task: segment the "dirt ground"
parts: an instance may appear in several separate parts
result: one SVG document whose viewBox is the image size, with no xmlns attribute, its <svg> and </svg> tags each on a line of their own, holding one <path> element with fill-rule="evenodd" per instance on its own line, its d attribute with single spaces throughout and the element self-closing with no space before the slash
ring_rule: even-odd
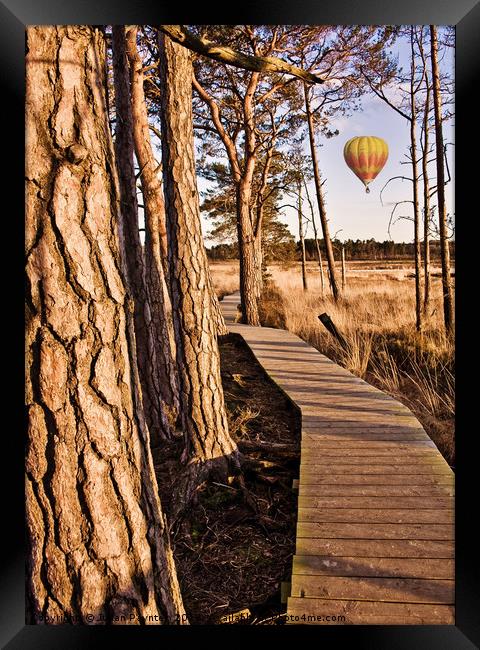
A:
<svg viewBox="0 0 480 650">
<path fill-rule="evenodd" d="M 297 409 L 264 372 L 240 336 L 231 334 L 220 340 L 222 378 L 231 434 L 247 459 L 259 461 L 254 468 L 246 469 L 243 474 L 244 486 L 239 486 L 234 479 L 229 484 L 211 483 L 200 486 L 197 502 L 190 511 L 187 526 L 171 534 L 175 559 L 185 607 L 191 624 L 221 623 L 221 617 L 248 609 L 240 624 L 282 624 L 286 606 L 280 602 L 281 582 L 290 580 L 292 560 L 295 548 L 297 495 L 291 484 L 298 476 L 300 444 L 300 416 Z M 179 442 L 153 451 L 162 502 L 168 518 L 169 496 L 172 492 L 178 470 Z"/>
</svg>

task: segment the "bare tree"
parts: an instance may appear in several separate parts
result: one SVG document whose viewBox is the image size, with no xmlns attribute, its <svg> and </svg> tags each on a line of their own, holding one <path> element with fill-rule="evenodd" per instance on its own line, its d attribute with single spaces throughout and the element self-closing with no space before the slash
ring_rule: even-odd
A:
<svg viewBox="0 0 480 650">
<path fill-rule="evenodd" d="M 119 189 L 105 99 L 105 49 L 102 31 L 90 26 L 36 26 L 27 28 L 26 87 L 26 190 L 27 363 L 26 400 L 29 416 L 26 456 L 26 503 L 28 552 L 27 569 L 27 619 L 33 624 L 42 617 L 45 622 L 116 623 L 123 615 L 137 623 L 176 623 L 184 615 L 168 534 L 159 499 L 150 448 L 150 438 L 143 411 L 135 347 L 133 295 L 129 287 Z"/>
<path fill-rule="evenodd" d="M 299 175 L 297 188 L 298 198 L 298 209 L 299 235 L 301 251 L 302 280 L 303 288 L 304 292 L 308 290 L 306 267 L 305 238 L 304 235 L 304 225 L 303 223 L 304 219 L 302 209 L 302 185 L 301 178 Z"/>
<path fill-rule="evenodd" d="M 440 86 L 440 78 L 438 66 L 438 53 L 437 30 L 434 25 L 430 25 L 431 57 L 431 64 L 433 88 L 433 97 L 435 120 L 436 152 L 438 208 L 441 253 L 444 317 L 445 329 L 448 335 L 453 335 L 454 329 L 453 296 L 450 269 L 450 258 L 446 209 L 445 197 L 444 148 L 442 124 L 442 100 Z"/>
<path fill-rule="evenodd" d="M 332 243 L 330 235 L 322 186 L 316 150 L 315 133 L 313 119 L 313 112 L 311 106 L 308 88 L 304 84 L 305 107 L 307 119 L 310 148 L 313 170 L 316 195 L 326 253 L 328 268 L 330 285 L 334 300 L 338 300 L 340 296 L 340 291 L 337 280 L 334 255 Z"/>
<path fill-rule="evenodd" d="M 409 158 L 412 171 L 412 178 L 401 177 L 402 179 L 409 180 L 412 184 L 412 200 L 402 203 L 411 203 L 413 210 L 415 277 L 415 320 L 417 332 L 423 329 L 423 316 L 424 312 L 421 285 L 421 266 L 420 214 L 418 158 L 417 145 L 417 98 L 424 82 L 426 70 L 425 59 L 418 67 L 415 44 L 422 40 L 424 31 L 417 32 L 417 27 L 412 25 L 401 32 L 408 36 L 410 47 L 410 73 L 405 77 L 397 70 L 394 74 L 391 67 L 385 67 L 382 61 L 379 69 L 375 70 L 374 66 L 370 66 L 376 79 L 362 67 L 362 71 L 373 93 L 404 118 L 408 122 L 410 134 Z M 393 82 L 400 90 L 401 96 L 400 100 L 396 102 L 387 95 L 385 88 Z M 404 83 L 408 84 L 408 90 L 402 90 Z M 398 202 L 395 207 L 402 202 Z"/>
<path fill-rule="evenodd" d="M 322 256 L 320 246 L 318 239 L 318 234 L 313 206 L 309 193 L 308 188 L 305 177 L 304 178 L 304 185 L 306 192 L 307 200 L 309 204 L 311 217 L 311 221 L 314 235 L 314 239 L 316 248 L 317 258 L 319 268 L 321 283 L 321 292 L 322 298 L 324 298 L 325 292 L 325 283 L 323 265 Z"/>
<path fill-rule="evenodd" d="M 423 326 L 423 308 L 421 292 L 421 257 L 420 224 L 419 184 L 418 171 L 417 144 L 416 124 L 417 116 L 416 96 L 421 86 L 425 72 L 423 68 L 421 79 L 417 82 L 415 78 L 416 74 L 415 33 L 415 26 L 411 25 L 410 30 L 411 62 L 410 87 L 410 143 L 412 171 L 413 193 L 414 225 L 415 292 L 416 296 L 416 327 L 417 331 L 421 331 Z"/>
<path fill-rule="evenodd" d="M 308 87 L 304 82 L 303 89 L 305 112 L 317 202 L 323 236 L 330 283 L 334 300 L 338 300 L 341 292 L 338 282 L 333 249 L 329 228 L 323 187 L 317 150 L 316 135 L 320 132 L 327 137 L 338 135 L 338 131 L 331 128 L 331 119 L 336 113 L 344 114 L 358 107 L 358 99 L 365 83 L 360 72 L 362 65 L 372 66 L 382 61 L 381 51 L 383 45 L 391 39 L 392 31 L 390 27 L 382 28 L 363 26 L 341 26 L 335 27 L 323 26 L 312 29 L 309 39 L 299 44 L 293 60 L 322 77 L 323 84 Z"/>
<path fill-rule="evenodd" d="M 422 136 L 421 140 L 422 152 L 423 205 L 423 245 L 424 267 L 424 290 L 423 309 L 426 318 L 429 312 L 431 288 L 430 263 L 430 222 L 431 216 L 429 175 L 428 166 L 430 150 L 430 126 L 429 119 L 431 108 L 431 85 L 427 68 L 426 57 L 423 44 L 423 26 L 421 34 L 418 40 L 419 50 L 422 60 L 425 72 L 425 98 L 423 110 Z"/>
</svg>

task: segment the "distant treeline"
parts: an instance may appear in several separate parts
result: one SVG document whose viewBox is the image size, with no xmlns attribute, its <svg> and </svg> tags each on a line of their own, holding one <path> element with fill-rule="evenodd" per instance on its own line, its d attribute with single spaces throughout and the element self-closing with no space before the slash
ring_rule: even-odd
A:
<svg viewBox="0 0 480 650">
<path fill-rule="evenodd" d="M 364 240 L 349 240 L 343 242 L 333 239 L 334 251 L 339 254 L 343 244 L 346 260 L 410 259 L 414 257 L 414 243 L 388 241 L 378 242 L 374 239 Z M 219 244 L 206 249 L 209 259 L 218 260 L 238 259 L 238 247 L 236 243 L 230 244 Z M 300 241 L 294 246 L 284 243 L 279 244 L 276 253 L 269 261 L 293 259 L 300 259 Z M 306 259 L 310 261 L 316 260 L 316 248 L 314 239 L 305 239 Z M 430 252 L 432 259 L 440 259 L 440 242 L 433 239 L 430 243 Z M 450 256 L 455 259 L 455 241 L 450 241 Z M 324 240 L 319 240 L 321 251 L 325 256 L 325 249 Z"/>
</svg>

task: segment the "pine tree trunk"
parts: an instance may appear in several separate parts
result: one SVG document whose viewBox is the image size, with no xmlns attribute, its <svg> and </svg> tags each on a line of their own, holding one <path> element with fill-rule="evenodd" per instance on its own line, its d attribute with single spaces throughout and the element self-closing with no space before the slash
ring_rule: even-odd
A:
<svg viewBox="0 0 480 650">
<path fill-rule="evenodd" d="M 168 378 L 175 380 L 175 374 L 169 371 L 174 364 L 175 348 L 170 297 L 168 291 L 168 248 L 164 199 L 157 163 L 153 154 L 144 89 L 144 79 L 142 62 L 138 52 L 136 40 L 138 30 L 136 26 L 132 26 L 127 29 L 127 54 L 130 66 L 134 142 L 136 156 L 140 171 L 140 177 L 145 213 L 145 259 L 147 288 L 152 306 L 152 325 L 155 331 L 159 332 L 157 356 L 164 357 L 163 364 L 167 372 L 160 383 L 168 388 L 168 396 L 175 412 L 179 410 L 177 381 L 168 381 Z M 227 330 L 216 297 L 213 293 L 213 309 L 216 314 L 219 334 L 226 334 Z"/>
<path fill-rule="evenodd" d="M 185 479 L 179 488 L 174 508 L 175 516 L 179 515 L 190 502 L 197 485 L 213 472 L 225 478 L 231 464 L 238 467 L 238 449 L 229 434 L 220 374 L 220 361 L 216 335 L 216 326 L 212 311 L 212 301 L 207 258 L 202 235 L 194 155 L 192 104 L 192 65 L 189 51 L 159 33 L 159 71 L 163 90 L 161 100 L 162 151 L 169 254 L 169 265 L 174 327 L 176 341 L 182 423 L 186 438 L 185 460 L 189 461 Z"/>
<path fill-rule="evenodd" d="M 450 269 L 450 258 L 444 184 L 445 186 L 444 167 L 444 149 L 442 125 L 442 108 L 438 62 L 438 47 L 436 26 L 430 25 L 431 48 L 432 74 L 435 122 L 436 146 L 437 188 L 441 255 L 444 316 L 445 329 L 448 335 L 453 335 L 454 328 L 453 296 Z"/>
<path fill-rule="evenodd" d="M 245 136 L 243 172 L 237 183 L 237 224 L 240 258 L 240 286 L 243 317 L 243 322 L 256 326 L 260 325 L 258 302 L 260 298 L 262 284 L 261 261 L 257 245 L 255 228 L 252 201 L 252 191 L 253 181 L 257 160 L 257 146 L 254 110 L 254 95 L 258 86 L 259 78 L 258 72 L 253 72 L 250 76 L 243 101 Z"/>
<path fill-rule="evenodd" d="M 424 254 L 424 302 L 423 306 L 425 317 L 428 317 L 430 302 L 431 279 L 430 274 L 430 251 L 429 232 L 430 210 L 430 192 L 428 170 L 429 136 L 428 119 L 430 108 L 430 86 L 427 74 L 426 76 L 426 96 L 425 100 L 424 129 L 423 154 L 422 159 L 423 187 L 424 215 L 424 240 L 423 244 Z"/>
<path fill-rule="evenodd" d="M 126 30 L 126 50 L 130 71 L 130 86 L 133 141 L 136 159 L 139 167 L 145 218 L 145 244 L 144 249 L 145 283 L 150 309 L 150 330 L 154 336 L 149 352 L 151 358 L 156 360 L 156 372 L 154 377 L 158 400 L 169 417 L 169 421 L 173 426 L 179 410 L 178 387 L 176 377 L 174 333 L 170 297 L 168 291 L 168 253 L 163 192 L 158 174 L 157 163 L 153 154 L 143 85 L 144 79 L 141 60 L 138 53 L 136 41 L 137 29 L 134 25 Z"/>
<path fill-rule="evenodd" d="M 265 195 L 268 185 L 268 180 L 274 153 L 274 149 L 276 140 L 276 135 L 270 141 L 262 174 L 262 179 L 260 187 L 257 194 L 256 207 L 256 212 L 255 229 L 254 233 L 256 254 L 259 279 L 259 289 L 260 291 L 259 300 L 264 289 L 264 276 L 266 276 L 268 270 L 264 261 L 264 248 L 263 227 L 264 217 Z"/>
<path fill-rule="evenodd" d="M 334 300 L 337 301 L 341 295 L 336 276 L 335 262 L 332 244 L 329 231 L 323 194 L 322 189 L 315 144 L 315 137 L 313 119 L 307 85 L 304 83 L 304 92 L 308 126 L 310 147 L 314 175 L 314 179 L 321 224 L 323 236 L 325 244 L 330 284 Z"/>
<path fill-rule="evenodd" d="M 215 324 L 215 328 L 217 336 L 222 336 L 227 335 L 229 331 L 226 325 L 218 298 L 214 290 L 213 285 L 210 280 L 209 288 L 212 299 L 212 317 Z"/>
<path fill-rule="evenodd" d="M 323 265 L 322 256 L 320 246 L 318 239 L 318 235 L 313 207 L 308 190 L 308 187 L 304 178 L 304 184 L 308 201 L 310 209 L 312 225 L 314 234 L 314 238 L 316 249 L 320 275 L 321 283 L 321 294 L 323 300 L 325 291 L 325 285 Z"/>
<path fill-rule="evenodd" d="M 315 233 L 315 241 L 317 254 L 317 258 L 319 266 L 320 277 L 321 281 L 321 294 L 322 298 L 324 298 L 325 292 L 325 283 L 323 265 L 322 257 L 319 242 L 317 237 L 317 233 Z"/>
<path fill-rule="evenodd" d="M 260 326 L 258 303 L 262 288 L 261 256 L 259 254 L 257 234 L 252 215 L 251 199 L 253 178 L 256 164 L 256 131 L 253 107 L 254 95 L 258 85 L 259 73 L 254 71 L 250 78 L 243 100 L 245 135 L 245 143 L 243 155 L 243 170 L 241 167 L 234 140 L 227 134 L 223 126 L 218 105 L 194 77 L 193 81 L 196 91 L 209 107 L 214 125 L 225 147 L 236 189 L 236 213 L 240 268 L 240 289 L 242 309 L 242 321 L 251 325 Z"/>
<path fill-rule="evenodd" d="M 258 293 L 258 300 L 260 300 L 264 287 L 264 267 L 263 244 L 263 204 L 256 209 L 256 218 L 254 236 L 254 242 L 257 271 L 257 279 L 258 285 L 257 289 Z"/>
<path fill-rule="evenodd" d="M 413 34 L 414 27 L 412 25 L 411 30 L 411 69 L 410 92 L 411 115 L 410 124 L 410 137 L 413 191 L 414 223 L 414 249 L 415 271 L 415 299 L 416 331 L 422 331 L 422 318 L 423 314 L 421 290 L 421 253 L 420 230 L 420 213 L 418 183 L 418 167 L 417 154 L 416 131 L 416 111 L 414 87 L 415 81 L 414 32 Z"/>
<path fill-rule="evenodd" d="M 102 32 L 86 25 L 61 27 L 31 27 L 27 29 L 26 88 L 26 147 L 27 359 L 26 401 L 29 414 L 26 457 L 26 502 L 28 551 L 27 570 L 27 618 L 29 623 L 67 621 L 92 624 L 123 622 L 117 618 L 124 615 L 129 623 L 173 623 L 184 614 L 167 530 L 158 494 L 138 379 L 132 306 L 124 288 L 125 261 L 121 256 L 124 234 L 121 229 L 119 193 L 104 90 L 105 52 Z"/>
<path fill-rule="evenodd" d="M 126 46 L 130 69 L 133 121 L 133 132 L 135 147 L 135 154 L 138 162 L 144 206 L 147 220 L 149 216 L 156 215 L 155 224 L 159 239 L 160 256 L 165 274 L 168 279 L 168 250 L 165 211 L 162 188 L 158 174 L 157 163 L 152 149 L 144 89 L 144 79 L 142 62 L 138 52 L 136 40 L 138 31 L 136 26 L 131 26 L 127 29 L 126 36 L 127 41 Z"/>
<path fill-rule="evenodd" d="M 121 218 L 126 243 L 125 252 L 129 284 L 134 302 L 134 315 L 138 365 L 142 388 L 144 410 L 153 445 L 159 445 L 162 440 L 172 436 L 176 418 L 175 369 L 170 351 L 167 327 L 161 328 L 165 321 L 152 318 L 157 312 L 161 296 L 154 294 L 155 310 L 152 309 L 147 292 L 144 259 L 138 225 L 138 209 L 134 165 L 133 119 L 131 103 L 129 75 L 124 26 L 113 26 L 112 34 L 116 119 L 115 140 L 115 150 L 121 197 Z"/>
<path fill-rule="evenodd" d="M 254 232 L 251 217 L 251 187 L 248 179 L 242 178 L 237 185 L 236 199 L 237 209 L 237 227 L 240 267 L 240 287 L 243 322 L 253 326 L 260 326 L 258 306 L 258 299 L 261 293 L 258 269 L 258 262 L 256 253 Z"/>
<path fill-rule="evenodd" d="M 302 278 L 303 290 L 307 291 L 308 287 L 307 283 L 306 264 L 306 259 L 305 244 L 303 226 L 302 201 L 302 197 L 301 190 L 302 192 L 301 182 L 299 182 L 297 190 L 298 192 L 298 210 L 299 232 L 301 251 Z"/>
</svg>

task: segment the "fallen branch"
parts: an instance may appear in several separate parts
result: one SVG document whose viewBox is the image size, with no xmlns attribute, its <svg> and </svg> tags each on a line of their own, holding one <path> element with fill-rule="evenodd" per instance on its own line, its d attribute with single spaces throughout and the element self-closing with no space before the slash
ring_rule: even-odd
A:
<svg viewBox="0 0 480 650">
<path fill-rule="evenodd" d="M 295 446 L 290 444 L 277 443 L 273 443 L 258 441 L 252 441 L 242 440 L 237 442 L 238 448 L 244 451 L 253 451 L 280 452 L 284 451 L 295 452 L 296 450 Z"/>
<path fill-rule="evenodd" d="M 343 336 L 337 329 L 330 317 L 327 313 L 324 313 L 320 315 L 319 314 L 318 318 L 330 333 L 341 345 L 344 349 L 348 349 L 348 344 L 346 340 Z"/>
</svg>

